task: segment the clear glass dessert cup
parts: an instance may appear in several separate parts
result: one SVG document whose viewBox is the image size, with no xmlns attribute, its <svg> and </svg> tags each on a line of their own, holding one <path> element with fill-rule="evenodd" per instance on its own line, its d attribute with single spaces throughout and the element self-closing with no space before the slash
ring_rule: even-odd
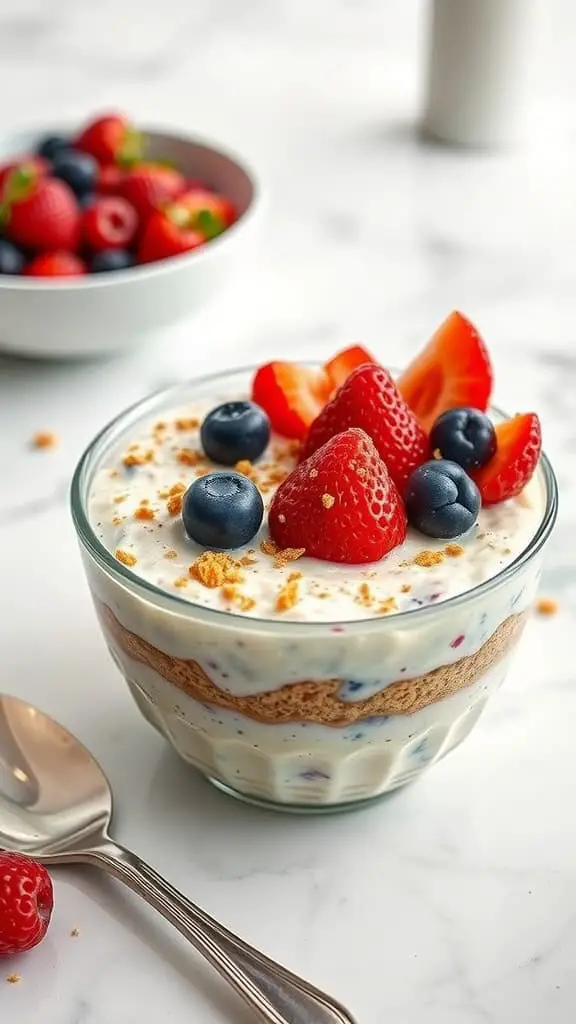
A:
<svg viewBox="0 0 576 1024">
<path fill-rule="evenodd" d="M 245 801 L 287 811 L 318 812 L 358 807 L 414 780 L 468 736 L 491 695 L 500 687 L 536 594 L 544 550 L 557 514 L 557 485 L 549 461 L 543 455 L 538 470 L 544 496 L 542 518 L 529 545 L 497 575 L 465 593 L 439 603 L 383 617 L 341 622 L 302 622 L 257 618 L 201 606 L 142 579 L 105 549 L 88 521 L 88 499 L 94 475 L 123 435 L 147 418 L 165 417 L 169 410 L 209 398 L 247 393 L 252 369 L 205 377 L 153 395 L 124 412 L 96 437 L 79 462 L 72 484 L 72 512 L 88 581 L 105 640 L 143 716 L 170 741 L 175 750 L 218 788 Z"/>
</svg>

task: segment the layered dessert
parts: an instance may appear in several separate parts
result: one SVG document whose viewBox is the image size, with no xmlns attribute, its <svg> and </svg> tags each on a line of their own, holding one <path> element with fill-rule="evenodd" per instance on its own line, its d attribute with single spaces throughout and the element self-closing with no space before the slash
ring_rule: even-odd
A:
<svg viewBox="0 0 576 1024">
<path fill-rule="evenodd" d="M 221 786 L 250 799 L 289 806 L 328 807 L 369 799 L 411 780 L 465 737 L 501 680 L 537 589 L 541 547 L 553 520 L 552 476 L 541 454 L 540 423 L 534 412 L 507 420 L 487 414 L 493 375 L 486 347 L 472 324 L 456 312 L 441 326 L 419 356 L 397 380 L 363 348 L 355 345 L 320 368 L 275 361 L 250 373 L 234 373 L 187 385 L 147 402 L 108 428 L 86 455 L 74 481 L 82 516 L 76 516 L 96 607 L 109 646 L 144 715 L 169 738 L 180 754 Z"/>
</svg>

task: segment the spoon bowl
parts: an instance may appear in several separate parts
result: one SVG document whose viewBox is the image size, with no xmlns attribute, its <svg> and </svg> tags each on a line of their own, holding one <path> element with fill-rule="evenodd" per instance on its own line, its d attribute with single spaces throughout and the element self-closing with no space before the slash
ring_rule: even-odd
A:
<svg viewBox="0 0 576 1024">
<path fill-rule="evenodd" d="M 0 695 L 0 848 L 25 853 L 46 864 L 86 863 L 105 870 L 145 899 L 203 955 L 267 1024 L 355 1024 L 354 1019 L 338 1002 L 244 942 L 175 889 L 140 857 L 115 842 L 109 835 L 113 801 L 109 782 L 95 759 L 67 730 L 37 709 L 12 696 Z"/>
<path fill-rule="evenodd" d="M 108 781 L 92 755 L 63 727 L 35 708 L 12 696 L 1 696 L 0 701 L 0 847 L 25 853 L 49 863 L 62 858 L 70 848 L 76 849 L 79 841 L 86 841 L 106 834 L 112 816 L 112 795 Z"/>
</svg>

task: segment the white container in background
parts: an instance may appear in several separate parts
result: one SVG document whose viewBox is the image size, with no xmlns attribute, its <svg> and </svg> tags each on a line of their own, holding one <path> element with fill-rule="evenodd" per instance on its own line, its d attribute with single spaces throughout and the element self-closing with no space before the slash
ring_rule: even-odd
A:
<svg viewBox="0 0 576 1024">
<path fill-rule="evenodd" d="M 433 0 L 433 5 L 428 47 L 428 66 L 423 126 L 426 134 L 456 145 L 479 147 L 507 146 L 521 140 L 526 130 L 527 87 L 526 81 L 530 58 L 533 17 L 533 0 Z"/>
</svg>

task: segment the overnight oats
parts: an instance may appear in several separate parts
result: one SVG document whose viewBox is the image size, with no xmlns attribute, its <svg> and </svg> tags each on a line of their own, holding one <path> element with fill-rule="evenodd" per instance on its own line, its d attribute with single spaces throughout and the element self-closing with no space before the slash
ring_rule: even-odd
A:
<svg viewBox="0 0 576 1024">
<path fill-rule="evenodd" d="M 181 756 L 222 789 L 251 801 L 292 809 L 323 810 L 362 803 L 411 781 L 465 738 L 502 680 L 536 594 L 543 548 L 555 519 L 556 491 L 553 473 L 541 450 L 540 421 L 532 412 L 509 419 L 487 413 L 493 377 L 486 348 L 472 324 L 454 312 L 398 380 L 359 345 L 345 351 L 321 368 L 278 362 L 189 382 L 141 402 L 109 425 L 89 447 L 74 476 L 72 503 L 87 576 L 107 644 L 143 715 L 169 740 Z"/>
</svg>

